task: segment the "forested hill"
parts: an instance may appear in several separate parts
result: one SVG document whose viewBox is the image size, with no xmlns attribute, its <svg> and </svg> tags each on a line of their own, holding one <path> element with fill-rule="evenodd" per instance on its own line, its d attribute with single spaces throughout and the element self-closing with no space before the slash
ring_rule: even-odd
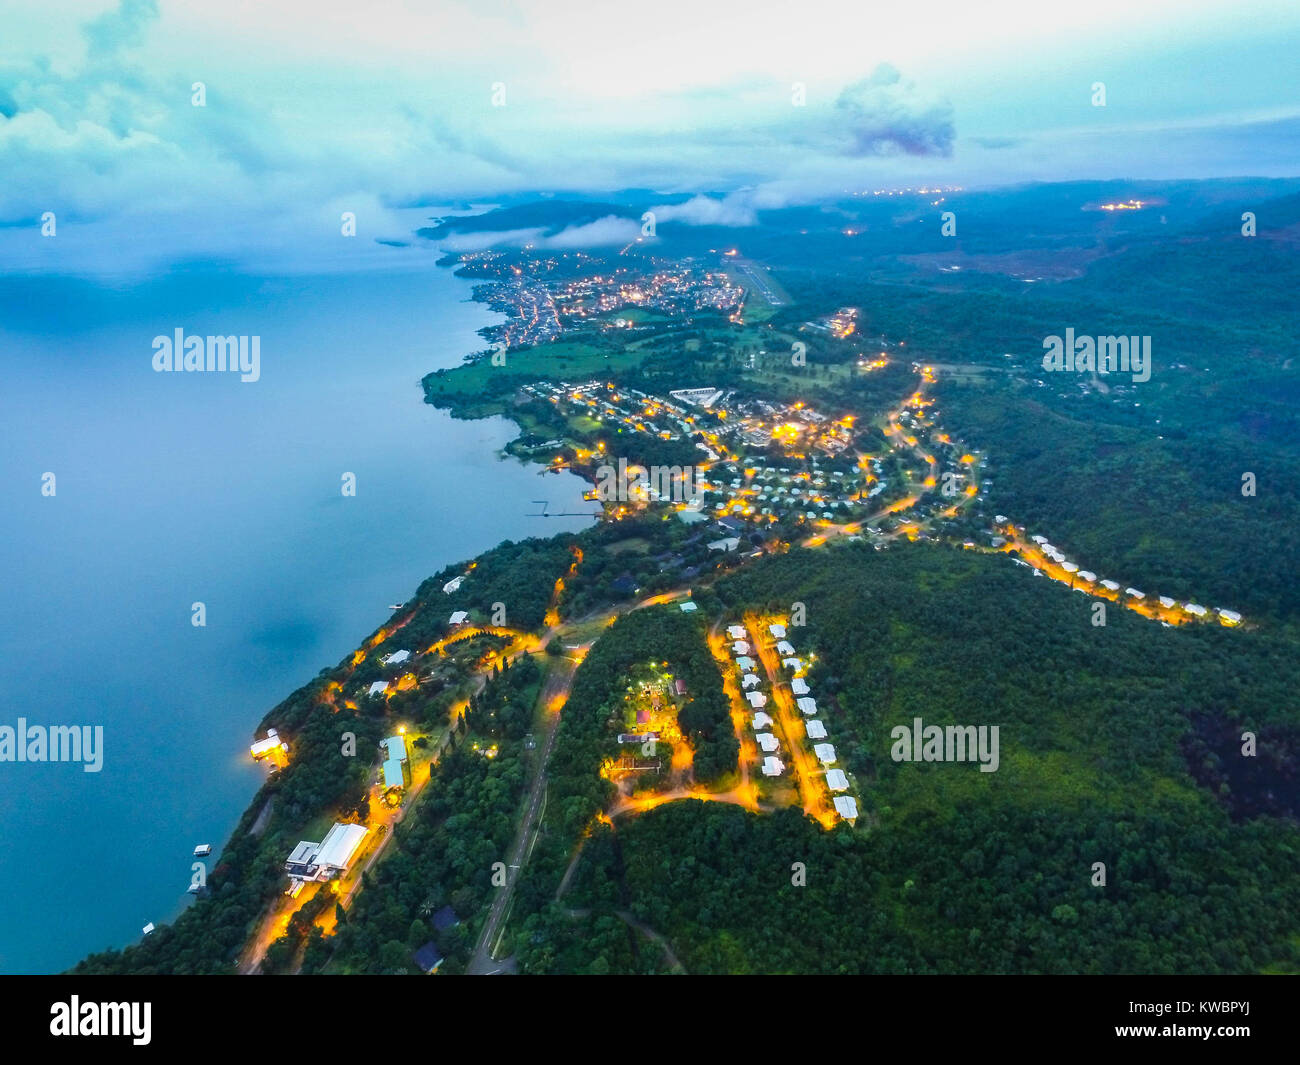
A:
<svg viewBox="0 0 1300 1065">
<path fill-rule="evenodd" d="M 643 971 L 655 967 L 613 913 L 626 913 L 663 935 L 690 972 L 1249 972 L 1300 966 L 1300 833 L 1296 823 L 1300 725 L 1295 708 L 1300 662 L 1280 637 L 1217 628 L 1171 629 L 1114 609 L 1103 626 L 1093 626 L 1090 600 L 993 556 L 915 545 L 878 552 L 851 545 L 829 551 L 802 551 L 749 566 L 718 584 L 719 597 L 732 607 L 806 605 L 808 622 L 797 642 L 820 655 L 811 682 L 842 757 L 857 776 L 865 810 L 856 827 L 825 832 L 796 809 L 754 815 L 734 806 L 694 801 L 666 805 L 633 820 L 595 827 L 562 905 L 547 901 L 557 867 L 541 863 L 532 887 L 533 912 L 520 918 L 515 949 L 533 972 Z M 1000 725 L 998 771 L 982 774 L 974 764 L 894 762 L 889 730 L 916 717 L 937 725 Z M 1241 756 L 1244 731 L 1258 735 L 1258 756 Z M 792 885 L 794 862 L 806 868 L 806 886 Z M 1105 865 L 1105 886 L 1095 886 L 1097 862 Z"/>
</svg>

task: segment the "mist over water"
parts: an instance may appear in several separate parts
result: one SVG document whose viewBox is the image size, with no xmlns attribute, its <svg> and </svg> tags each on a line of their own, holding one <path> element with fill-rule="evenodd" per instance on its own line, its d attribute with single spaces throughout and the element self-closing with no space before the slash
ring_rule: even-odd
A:
<svg viewBox="0 0 1300 1065">
<path fill-rule="evenodd" d="M 497 457 L 515 428 L 503 419 L 459 422 L 423 403 L 419 377 L 485 346 L 475 331 L 496 316 L 468 300 L 471 285 L 442 270 L 264 278 L 198 268 L 118 288 L 62 278 L 0 279 L 0 481 L 7 504 L 1 519 L 0 724 L 104 725 L 104 770 L 86 774 L 78 764 L 0 764 L 0 972 L 55 972 L 93 951 L 134 942 L 146 923 L 170 920 L 186 902 L 192 850 L 200 842 L 220 847 L 264 776 L 246 757 L 254 728 L 271 706 L 353 649 L 432 573 L 500 542 L 583 527 L 585 518 L 530 518 L 542 498 L 557 510 L 582 510 L 583 481 Z M 189 334 L 260 335 L 261 380 L 243 384 L 236 373 L 154 373 L 151 341 L 178 328 Z M 205 603 L 207 627 L 191 626 L 191 603 Z M 357 475 L 355 499 L 339 492 L 344 472 Z M 58 477 L 55 498 L 40 495 L 46 471 Z"/>
</svg>

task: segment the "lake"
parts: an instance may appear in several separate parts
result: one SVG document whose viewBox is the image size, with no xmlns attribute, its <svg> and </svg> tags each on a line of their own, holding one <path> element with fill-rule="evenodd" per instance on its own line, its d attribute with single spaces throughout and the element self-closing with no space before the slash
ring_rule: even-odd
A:
<svg viewBox="0 0 1300 1065">
<path fill-rule="evenodd" d="M 4 593 L 0 600 L 0 724 L 103 725 L 104 769 L 86 774 L 79 765 L 0 762 L 0 972 L 61 971 L 89 952 L 137 941 L 145 923 L 170 921 L 185 903 L 194 845 L 221 846 L 265 775 L 247 756 L 254 728 L 269 708 L 355 647 L 432 573 L 502 541 L 583 528 L 587 518 L 532 518 L 544 498 L 552 511 L 582 510 L 583 481 L 498 456 L 515 429 L 506 420 L 456 421 L 423 403 L 419 377 L 486 346 L 474 331 L 499 318 L 469 299 L 471 285 L 425 259 L 399 255 L 400 269 L 268 277 L 197 265 L 144 281 L 94 282 L 47 276 L 0 278 L 0 484 Z M 194 334 L 260 336 L 260 380 L 246 383 L 233 373 L 154 373 L 152 339 L 179 328 Z M 345 472 L 357 478 L 354 499 L 340 492 Z M 206 626 L 190 624 L 195 602 L 204 603 Z M 55 496 L 41 495 L 46 472 L 55 473 Z"/>
</svg>

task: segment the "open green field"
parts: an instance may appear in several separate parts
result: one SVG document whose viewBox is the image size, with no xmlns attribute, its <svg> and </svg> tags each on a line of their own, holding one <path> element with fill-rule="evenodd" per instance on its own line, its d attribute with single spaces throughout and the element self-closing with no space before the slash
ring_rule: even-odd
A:
<svg viewBox="0 0 1300 1065">
<path fill-rule="evenodd" d="M 540 347 L 506 352 L 504 365 L 495 365 L 489 358 L 444 372 L 427 375 L 423 380 L 426 397 L 430 402 L 500 395 L 524 384 L 544 380 L 582 380 L 637 366 L 642 356 L 635 349 L 618 346 L 599 346 L 581 337 L 562 339 Z"/>
</svg>

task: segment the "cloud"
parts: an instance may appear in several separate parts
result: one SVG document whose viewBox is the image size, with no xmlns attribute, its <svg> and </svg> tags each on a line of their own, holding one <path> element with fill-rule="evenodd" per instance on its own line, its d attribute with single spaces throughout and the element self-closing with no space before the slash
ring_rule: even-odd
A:
<svg viewBox="0 0 1300 1065">
<path fill-rule="evenodd" d="M 749 191 L 730 194 L 722 198 L 698 195 L 680 204 L 673 205 L 667 204 L 651 208 L 657 225 L 674 221 L 695 226 L 716 226 L 739 227 L 752 226 L 757 223 L 757 216 Z"/>
<path fill-rule="evenodd" d="M 983 148 L 991 150 L 1000 150 L 1018 147 L 1024 142 L 1023 138 L 1013 137 L 979 136 L 971 138 L 972 142 Z"/>
<path fill-rule="evenodd" d="M 868 77 L 846 87 L 836 100 L 836 109 L 843 114 L 849 139 L 848 154 L 862 156 L 874 155 L 951 156 L 955 135 L 953 108 L 945 101 L 928 97 L 919 91 L 914 82 L 903 79 L 898 70 L 883 62 Z"/>
<path fill-rule="evenodd" d="M 609 215 L 589 223 L 568 227 L 553 236 L 545 238 L 540 242 L 541 246 L 558 250 L 619 245 L 627 244 L 641 236 L 640 224 L 630 219 Z"/>
<path fill-rule="evenodd" d="M 464 252 L 477 251 L 495 248 L 517 248 L 527 246 L 542 249 L 566 250 L 623 245 L 637 239 L 641 234 L 639 223 L 627 218 L 608 215 L 591 222 L 567 227 L 553 234 L 547 234 L 544 227 L 535 227 L 493 231 L 454 232 L 437 242 L 446 251 Z"/>
</svg>

